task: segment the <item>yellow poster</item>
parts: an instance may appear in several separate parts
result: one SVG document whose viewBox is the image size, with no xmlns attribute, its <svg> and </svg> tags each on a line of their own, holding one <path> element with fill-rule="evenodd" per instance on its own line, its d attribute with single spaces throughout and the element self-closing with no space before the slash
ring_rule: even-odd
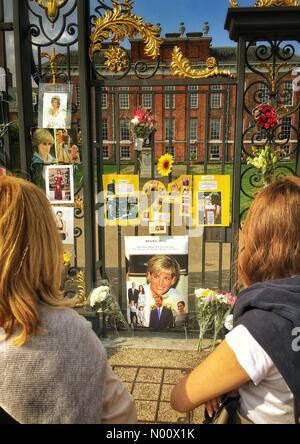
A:
<svg viewBox="0 0 300 444">
<path fill-rule="evenodd" d="M 194 220 L 196 221 L 196 225 L 205 226 L 229 226 L 230 220 L 230 175 L 194 175 Z"/>
<path fill-rule="evenodd" d="M 107 174 L 103 176 L 104 209 L 104 216 L 105 224 L 110 226 L 123 225 L 139 225 L 139 175 L 125 175 Z"/>
<path fill-rule="evenodd" d="M 182 175 L 174 181 L 168 184 L 168 192 L 170 196 L 174 197 L 174 203 L 180 204 L 180 216 L 188 216 L 192 215 L 192 207 L 193 209 L 192 201 L 193 197 L 192 192 L 192 175 Z M 175 199 L 176 196 L 176 201 Z"/>
</svg>

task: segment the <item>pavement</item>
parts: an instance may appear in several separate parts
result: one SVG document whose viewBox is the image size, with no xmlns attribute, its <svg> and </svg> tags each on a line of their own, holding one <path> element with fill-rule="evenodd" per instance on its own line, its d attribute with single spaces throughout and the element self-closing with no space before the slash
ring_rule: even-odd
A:
<svg viewBox="0 0 300 444">
<path fill-rule="evenodd" d="M 186 339 L 184 332 L 147 332 L 143 331 L 131 332 L 122 332 L 118 335 L 114 331 L 109 331 L 107 337 L 101 340 L 106 349 L 110 364 L 114 370 L 124 382 L 135 400 L 139 423 L 164 424 L 201 424 L 203 419 L 203 406 L 185 414 L 174 411 L 169 404 L 170 393 L 175 384 L 187 373 L 200 363 L 209 351 L 210 339 L 204 340 L 204 351 L 197 352 L 198 335 L 189 333 Z"/>
</svg>

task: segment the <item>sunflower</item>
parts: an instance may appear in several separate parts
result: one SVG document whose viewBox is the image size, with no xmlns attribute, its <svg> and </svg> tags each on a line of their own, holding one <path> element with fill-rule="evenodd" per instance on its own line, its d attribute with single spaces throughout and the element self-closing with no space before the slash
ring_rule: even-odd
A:
<svg viewBox="0 0 300 444">
<path fill-rule="evenodd" d="M 171 173 L 173 164 L 174 162 L 173 156 L 169 154 L 165 154 L 160 157 L 158 161 L 157 168 L 158 173 L 162 176 L 167 176 Z"/>
</svg>

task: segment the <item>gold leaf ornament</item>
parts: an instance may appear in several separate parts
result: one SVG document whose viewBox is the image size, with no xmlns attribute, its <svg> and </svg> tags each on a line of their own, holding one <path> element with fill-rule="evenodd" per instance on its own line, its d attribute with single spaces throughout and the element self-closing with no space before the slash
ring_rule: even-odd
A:
<svg viewBox="0 0 300 444">
<path fill-rule="evenodd" d="M 173 50 L 172 57 L 171 68 L 174 74 L 182 77 L 198 79 L 202 79 L 217 76 L 228 77 L 232 78 L 235 76 L 228 70 L 222 70 L 218 68 L 217 60 L 213 57 L 209 57 L 206 61 L 206 68 L 203 70 L 197 70 L 192 68 L 188 59 L 184 57 L 182 52 L 180 48 L 176 46 Z"/>
<path fill-rule="evenodd" d="M 111 45 L 105 53 L 105 56 L 106 60 L 104 63 L 108 68 L 110 71 L 114 72 L 118 72 L 124 70 L 127 66 L 128 64 L 127 59 L 127 55 L 126 51 L 119 46 L 115 46 Z"/>
<path fill-rule="evenodd" d="M 257 0 L 255 6 L 258 7 L 295 7 L 299 6 L 299 4 L 298 0 Z"/>
<path fill-rule="evenodd" d="M 114 9 L 111 11 L 106 11 L 103 17 L 99 17 L 95 22 L 95 29 L 92 33 L 90 39 L 91 40 L 89 52 L 90 61 L 92 61 L 95 53 L 101 51 L 102 47 L 102 42 L 108 39 L 112 36 L 112 42 L 116 43 L 120 41 L 124 41 L 127 35 L 131 38 L 135 37 L 139 34 L 142 38 L 145 44 L 145 54 L 153 59 L 158 58 L 160 47 L 163 41 L 160 37 L 160 29 L 149 23 L 144 23 L 143 18 L 131 13 L 132 6 L 126 2 L 125 12 L 122 12 L 122 4 L 117 2 L 113 1 Z"/>
</svg>

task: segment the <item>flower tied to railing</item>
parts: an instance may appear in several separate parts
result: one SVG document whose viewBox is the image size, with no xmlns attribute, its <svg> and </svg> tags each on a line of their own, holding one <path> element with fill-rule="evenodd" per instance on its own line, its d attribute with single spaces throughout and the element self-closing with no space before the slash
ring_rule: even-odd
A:
<svg viewBox="0 0 300 444">
<path fill-rule="evenodd" d="M 259 105 L 254 109 L 253 114 L 255 121 L 257 125 L 258 126 L 267 130 L 271 129 L 276 127 L 278 120 L 275 108 L 270 105 L 266 105 L 260 104 L 262 105 Z"/>
<path fill-rule="evenodd" d="M 90 306 L 99 313 L 103 313 L 113 317 L 116 324 L 121 324 L 124 328 L 129 329 L 129 327 L 126 321 L 118 303 L 115 298 L 112 292 L 112 289 L 108 281 L 106 281 L 107 285 L 102 285 L 92 290 L 90 297 Z"/>
<path fill-rule="evenodd" d="M 168 153 L 166 154 L 161 156 L 158 161 L 157 165 L 157 169 L 158 173 L 162 176 L 168 176 L 171 172 L 173 167 L 174 159 L 172 155 Z"/>
<path fill-rule="evenodd" d="M 215 348 L 219 335 L 226 323 L 228 324 L 228 317 L 236 300 L 236 296 L 228 292 L 217 292 L 210 289 L 205 289 L 201 288 L 195 290 L 196 302 L 196 313 L 199 329 L 198 351 L 203 350 L 203 342 L 205 333 L 211 328 L 213 328 L 213 338 L 211 346 L 211 351 Z"/>
<path fill-rule="evenodd" d="M 141 150 L 144 140 L 148 138 L 154 129 L 155 119 L 151 113 L 152 112 L 140 107 L 133 112 L 130 123 L 132 132 L 135 140 L 135 149 Z M 140 143 L 136 142 L 138 138 Z"/>
<path fill-rule="evenodd" d="M 276 166 L 281 150 L 273 151 L 270 144 L 266 144 L 263 148 L 252 147 L 253 157 L 247 157 L 247 164 L 253 165 L 258 171 L 259 175 L 260 175 L 264 185 L 266 185 L 274 179 Z"/>
</svg>

